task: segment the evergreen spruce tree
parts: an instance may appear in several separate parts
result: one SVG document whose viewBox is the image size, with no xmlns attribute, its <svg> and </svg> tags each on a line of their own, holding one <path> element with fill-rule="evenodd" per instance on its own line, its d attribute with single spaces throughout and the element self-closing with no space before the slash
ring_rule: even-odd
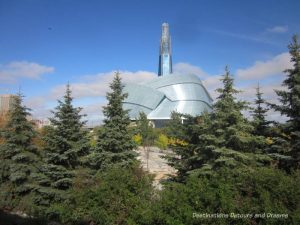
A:
<svg viewBox="0 0 300 225">
<path fill-rule="evenodd" d="M 269 162 L 270 158 L 263 154 L 262 153 L 262 146 L 264 146 L 265 141 L 263 137 L 253 135 L 253 127 L 247 119 L 243 116 L 242 111 L 248 109 L 248 103 L 246 102 L 237 100 L 235 96 L 240 92 L 234 88 L 234 80 L 226 66 L 225 70 L 225 74 L 222 79 L 223 87 L 216 90 L 219 94 L 216 102 L 213 107 L 213 112 L 210 119 L 211 121 L 210 129 L 212 130 L 211 136 L 205 136 L 208 134 L 203 134 L 200 138 L 204 137 L 204 140 L 208 145 L 202 147 L 210 149 L 213 156 L 212 166 L 216 168 L 224 166 L 231 167 L 253 165 L 264 165 Z M 210 141 L 212 145 L 208 144 Z"/>
<path fill-rule="evenodd" d="M 173 154 L 168 154 L 163 158 L 167 159 L 169 165 L 173 167 L 177 170 L 177 176 L 173 178 L 177 181 L 181 182 L 185 180 L 188 172 L 193 170 L 199 168 L 199 163 L 196 155 L 195 154 L 195 146 L 198 142 L 199 131 L 195 129 L 199 119 L 202 119 L 198 117 L 193 117 L 189 115 L 185 115 L 177 112 L 171 112 L 171 120 L 167 123 L 166 132 L 170 140 L 174 140 L 174 143 L 168 145 L 173 150 Z"/>
<path fill-rule="evenodd" d="M 266 114 L 268 111 L 268 109 L 264 107 L 264 103 L 265 105 L 266 103 L 262 96 L 263 94 L 261 91 L 259 84 L 258 85 L 256 89 L 256 92 L 255 107 L 252 114 L 253 118 L 254 132 L 255 135 L 263 136 L 267 136 L 269 131 L 269 126 L 271 122 L 266 120 Z"/>
<path fill-rule="evenodd" d="M 189 174 L 211 174 L 221 168 L 230 168 L 254 166 L 261 166 L 269 163 L 271 158 L 262 152 L 262 147 L 265 142 L 264 137 L 252 135 L 254 128 L 247 119 L 243 116 L 242 111 L 248 108 L 247 102 L 242 101 L 238 101 L 235 96 L 239 92 L 234 88 L 233 83 L 234 79 L 230 75 L 227 66 L 222 80 L 223 84 L 222 88 L 216 89 L 219 94 L 216 102 L 213 106 L 213 112 L 209 114 L 205 113 L 194 122 L 187 124 L 185 129 L 189 131 L 185 134 L 191 139 L 186 139 L 189 144 L 181 149 L 176 149 L 176 155 L 170 158 L 169 162 L 177 167 L 180 179 L 184 179 Z"/>
<path fill-rule="evenodd" d="M 186 127 L 183 123 L 183 120 L 186 120 L 185 115 L 182 114 L 175 111 L 171 112 L 171 118 L 166 125 L 167 125 L 165 130 L 168 137 L 176 138 L 177 139 L 184 140 L 186 137 L 186 130 L 185 132 Z"/>
<path fill-rule="evenodd" d="M 223 88 L 216 89 L 220 95 L 217 97 L 217 101 L 213 107 L 213 111 L 211 119 L 212 121 L 211 126 L 214 131 L 213 133 L 218 140 L 217 148 L 215 152 L 218 156 L 217 162 L 222 163 L 236 164 L 244 160 L 240 159 L 243 158 L 240 153 L 247 153 L 251 154 L 256 153 L 260 151 L 260 146 L 263 142 L 262 138 L 258 138 L 252 134 L 254 128 L 244 116 L 243 117 L 242 110 L 248 109 L 248 105 L 246 102 L 237 100 L 235 96 L 239 91 L 234 88 L 233 84 L 234 80 L 230 74 L 228 69 L 226 66 L 225 70 L 225 74 L 222 80 L 223 84 Z M 235 156 L 238 158 L 235 161 Z M 245 156 L 244 159 L 247 161 Z M 230 152 L 233 150 L 235 152 Z"/>
<path fill-rule="evenodd" d="M 284 132 L 288 134 L 288 138 L 286 138 L 290 145 L 290 150 L 288 154 L 292 157 L 293 163 L 296 168 L 300 168 L 300 46 L 298 40 L 298 36 L 294 35 L 291 42 L 288 47 L 291 57 L 291 61 L 293 64 L 293 68 L 285 70 L 287 77 L 283 82 L 282 85 L 288 89 L 286 90 L 277 90 L 275 91 L 279 98 L 280 104 L 270 104 L 273 109 L 288 117 L 289 118 L 287 122 L 284 127 Z"/>
<path fill-rule="evenodd" d="M 43 165 L 41 166 L 40 173 L 37 177 L 39 184 L 39 188 L 37 189 L 36 202 L 39 205 L 44 206 L 48 206 L 50 203 L 63 200 L 66 196 L 66 190 L 72 186 L 74 172 L 81 164 L 81 158 L 89 152 L 89 145 L 86 132 L 82 129 L 85 123 L 82 119 L 83 115 L 80 114 L 81 108 L 73 108 L 70 86 L 69 83 L 66 88 L 66 91 L 63 102 L 59 100 L 55 111 L 51 112 L 55 115 L 51 119 L 50 117 L 51 125 L 47 129 L 44 139 L 45 144 L 44 149 L 44 154 Z"/>
<path fill-rule="evenodd" d="M 155 135 L 153 126 L 147 118 L 147 116 L 144 112 L 140 112 L 139 117 L 137 120 L 137 129 L 142 138 L 142 144 L 144 147 L 149 146 L 154 144 Z"/>
<path fill-rule="evenodd" d="M 130 121 L 128 111 L 123 109 L 122 103 L 128 95 L 127 93 L 123 93 L 123 87 L 119 73 L 116 73 L 114 79 L 110 85 L 112 91 L 106 94 L 108 102 L 107 106 L 104 107 L 103 111 L 104 117 L 105 115 L 104 124 L 97 138 L 96 146 L 92 154 L 87 157 L 87 161 L 92 168 L 99 170 L 104 170 L 109 168 L 113 166 L 127 166 L 131 164 L 135 161 L 136 153 L 132 150 L 136 147 L 132 138 L 133 135 L 128 128 Z"/>
<path fill-rule="evenodd" d="M 23 196 L 29 193 L 34 188 L 34 183 L 33 174 L 37 173 L 36 167 L 39 160 L 38 150 L 32 141 L 36 134 L 36 133 L 32 125 L 26 118 L 30 116 L 29 109 L 22 105 L 22 96 L 20 93 L 14 98 L 12 107 L 8 113 L 8 118 L 1 132 L 2 142 L 0 146 L 0 187 L 1 191 L 0 200 L 2 206 L 7 206 L 16 207 Z"/>
<path fill-rule="evenodd" d="M 150 150 L 150 146 L 154 144 L 155 136 L 153 126 L 147 118 L 147 116 L 144 112 L 140 112 L 139 114 L 139 118 L 137 120 L 137 129 L 142 138 L 141 143 L 142 141 L 143 148 L 146 152 L 147 170 L 149 166 L 149 158 Z"/>
</svg>

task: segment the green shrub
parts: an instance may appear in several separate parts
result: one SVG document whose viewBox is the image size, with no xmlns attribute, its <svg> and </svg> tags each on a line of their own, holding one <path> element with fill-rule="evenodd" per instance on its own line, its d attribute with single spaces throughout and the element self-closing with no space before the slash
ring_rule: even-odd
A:
<svg viewBox="0 0 300 225">
<path fill-rule="evenodd" d="M 142 136 L 139 134 L 137 134 L 133 136 L 133 140 L 137 146 L 141 146 L 142 144 Z"/>
<path fill-rule="evenodd" d="M 249 224 L 300 224 L 300 178 L 299 174 L 291 176 L 286 175 L 283 171 L 268 168 L 259 168 L 248 171 L 234 171 L 224 170 L 215 176 L 207 177 L 190 177 L 185 184 L 172 182 L 166 185 L 165 189 L 161 193 L 161 199 L 153 207 L 151 224 Z M 248 219 L 236 219 L 232 218 L 224 219 L 207 219 L 193 218 L 193 213 L 209 213 L 207 214 L 220 213 L 253 214 L 267 213 L 280 214 L 289 214 L 287 219 L 254 218 Z"/>
<path fill-rule="evenodd" d="M 163 134 L 159 134 L 159 135 L 158 139 L 155 143 L 157 147 L 164 150 L 167 149 L 168 145 L 168 138 L 167 136 Z"/>
<path fill-rule="evenodd" d="M 97 224 L 131 224 L 144 212 L 150 210 L 149 204 L 151 203 L 153 195 L 152 182 L 152 177 L 146 174 L 137 166 L 125 169 L 116 167 L 96 175 L 94 183 L 86 186 L 75 184 L 75 188 L 71 191 L 71 198 L 63 204 L 54 205 L 51 210 L 55 212 L 59 215 L 60 219 L 63 224 L 72 224 L 87 223 L 91 221 L 95 222 Z"/>
</svg>

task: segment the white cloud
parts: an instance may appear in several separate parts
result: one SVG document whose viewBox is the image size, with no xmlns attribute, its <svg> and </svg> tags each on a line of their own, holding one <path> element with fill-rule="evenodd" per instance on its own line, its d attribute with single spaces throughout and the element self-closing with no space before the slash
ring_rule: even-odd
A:
<svg viewBox="0 0 300 225">
<path fill-rule="evenodd" d="M 245 69 L 238 69 L 236 73 L 237 73 L 237 78 L 240 78 L 242 80 L 238 80 L 237 89 L 243 90 L 239 95 L 240 99 L 248 101 L 252 103 L 254 101 L 256 94 L 256 90 L 257 84 L 252 84 L 250 86 L 248 80 L 256 80 L 260 82 L 260 87 L 262 94 L 263 92 L 263 97 L 267 102 L 279 104 L 278 97 L 274 90 L 286 90 L 286 87 L 282 86 L 282 82 L 285 77 L 283 71 L 289 68 L 292 68 L 292 64 L 290 61 L 290 57 L 289 53 L 282 53 L 267 61 L 261 62 L 263 61 L 256 61 L 253 66 Z M 266 82 L 268 77 L 276 75 L 281 75 L 283 76 L 278 76 L 271 82 Z M 278 113 L 276 112 L 272 112 L 272 116 Z M 280 116 L 275 116 L 278 118 Z"/>
<path fill-rule="evenodd" d="M 280 104 L 278 98 L 277 93 L 276 95 L 275 90 L 286 90 L 286 88 L 282 86 L 281 85 L 280 81 L 276 82 L 278 83 L 270 83 L 266 85 L 260 85 L 260 91 L 263 93 L 262 96 L 268 103 Z M 254 107 L 254 102 L 256 98 L 256 89 L 257 85 L 251 85 L 243 88 L 241 93 L 238 94 L 238 99 L 248 101 L 252 107 L 253 105 Z M 285 122 L 288 118 L 275 111 L 271 109 L 270 108 L 267 114 L 267 119 L 273 121 Z M 245 112 L 245 116 L 249 117 L 251 113 L 247 112 L 246 114 Z M 237 89 L 239 89 L 238 86 Z M 265 107 L 267 107 L 266 104 Z"/>
<path fill-rule="evenodd" d="M 83 106 L 82 114 L 84 114 L 87 116 L 83 119 L 86 120 L 87 120 L 87 125 L 92 127 L 97 125 L 101 124 L 104 118 L 103 111 L 102 113 L 103 107 L 107 104 L 103 102 L 102 103 L 96 102 L 98 103 L 95 103 Z"/>
<path fill-rule="evenodd" d="M 51 113 L 49 109 L 48 109 L 46 105 L 49 100 L 46 96 L 36 96 L 34 97 L 26 98 L 24 99 L 24 103 L 26 106 L 27 107 L 31 109 L 30 113 L 32 114 L 33 118 L 43 120 L 49 118 L 51 115 Z"/>
<path fill-rule="evenodd" d="M 200 67 L 192 65 L 188 63 L 182 63 L 184 62 L 175 64 L 173 69 L 174 74 L 181 74 L 179 75 L 191 74 L 199 76 L 200 78 L 204 78 L 210 76 L 205 72 L 200 68 Z"/>
<path fill-rule="evenodd" d="M 281 83 L 269 83 L 271 84 L 264 85 L 260 85 L 260 91 L 262 92 L 262 96 L 267 102 L 272 103 L 279 104 L 279 102 L 277 94 L 276 95 L 275 90 L 286 90 L 286 88 L 282 86 L 281 87 Z M 239 98 L 239 99 L 248 101 L 252 104 L 254 101 L 256 97 L 256 89 L 257 85 L 251 85 L 249 86 L 242 88 L 244 89 L 240 88 L 242 91 L 242 92 L 238 94 Z M 237 89 L 239 89 L 238 86 Z"/>
<path fill-rule="evenodd" d="M 99 115 L 101 114 L 103 116 L 102 110 L 103 106 L 107 105 L 103 102 L 101 103 L 95 103 L 86 105 L 82 107 L 83 109 L 82 108 L 82 113 L 88 115 Z"/>
<path fill-rule="evenodd" d="M 86 115 L 86 117 L 83 117 L 83 120 L 87 120 L 89 125 L 96 125 L 100 124 L 104 117 L 102 110 L 104 108 L 102 107 L 106 105 L 106 102 L 102 102 L 98 100 L 95 100 L 95 102 L 90 104 L 87 104 L 83 101 L 78 100 L 80 101 L 75 100 L 73 103 L 74 107 L 81 107 L 82 109 L 81 113 L 82 115 Z M 30 108 L 32 109 L 31 113 L 35 119 L 39 119 L 44 120 L 53 116 L 53 115 L 50 110 L 54 110 L 54 107 L 50 109 L 47 105 L 48 102 L 49 104 L 49 96 L 44 96 L 42 97 L 32 97 L 28 99 L 25 99 L 25 105 Z M 57 105 L 57 101 L 52 101 L 53 105 Z"/>
<path fill-rule="evenodd" d="M 275 26 L 271 28 L 269 28 L 268 27 L 267 32 L 274 33 L 284 33 L 288 31 L 288 26 Z"/>
<path fill-rule="evenodd" d="M 101 73 L 94 75 L 85 76 L 82 82 L 74 83 L 70 83 L 73 95 L 75 98 L 90 97 L 101 96 L 105 96 L 106 92 L 109 91 L 109 85 L 112 81 L 115 74 L 115 71 L 105 73 Z M 139 83 L 149 81 L 155 78 L 157 75 L 154 73 L 146 71 L 139 71 L 135 72 L 125 71 L 119 71 L 123 83 Z M 64 95 L 65 89 L 65 85 L 61 85 L 54 88 L 51 92 L 51 97 L 55 99 L 59 98 Z"/>
<path fill-rule="evenodd" d="M 289 118 L 284 115 L 282 115 L 278 112 L 276 112 L 272 109 L 271 109 L 268 111 L 267 118 L 270 121 L 284 122 L 288 120 L 288 119 Z"/>
<path fill-rule="evenodd" d="M 213 99 L 217 99 L 215 98 L 219 95 L 218 94 L 215 90 L 218 88 L 222 87 L 222 81 L 220 79 L 222 78 L 221 75 L 216 75 L 214 76 L 210 76 L 204 79 L 202 82 L 203 83 L 205 87 L 208 91 Z"/>
<path fill-rule="evenodd" d="M 112 82 L 115 72 L 111 71 L 112 72 L 102 73 L 82 77 L 82 82 L 70 83 L 72 91 L 72 95 L 75 99 L 74 103 L 75 105 L 83 108 L 82 114 L 87 114 L 87 118 L 90 123 L 94 123 L 98 124 L 103 119 L 102 108 L 106 103 L 101 100 L 101 97 L 104 97 L 107 91 L 109 91 L 109 84 Z M 51 106 L 52 105 L 56 105 L 56 99 L 60 99 L 64 96 L 65 92 L 66 85 L 64 84 L 53 88 L 48 95 L 36 97 L 32 97 L 28 99 L 25 99 L 25 105 L 30 108 L 33 109 L 32 113 L 34 117 L 40 119 L 44 119 L 52 116 L 49 107 L 49 102 Z M 123 83 L 139 83 L 148 81 L 156 77 L 157 75 L 151 72 L 145 71 L 130 72 L 128 71 L 120 71 L 120 75 Z M 90 104 L 86 104 L 86 98 L 90 98 L 89 101 L 93 101 L 96 103 Z"/>
<path fill-rule="evenodd" d="M 47 101 L 46 101 L 45 97 L 39 96 L 35 97 L 32 97 L 28 99 L 25 99 L 25 105 L 30 108 L 38 108 L 46 104 Z"/>
<path fill-rule="evenodd" d="M 8 64 L 2 65 L 0 65 L 0 81 L 9 83 L 13 83 L 17 81 L 18 78 L 39 79 L 37 78 L 40 78 L 42 74 L 51 73 L 54 71 L 54 68 L 38 64 L 38 63 L 23 61 L 16 61 Z"/>
<path fill-rule="evenodd" d="M 289 53 L 283 53 L 281 54 L 276 56 L 270 60 L 266 61 L 256 61 L 254 65 L 248 68 L 244 69 L 238 69 L 236 73 L 238 78 L 246 80 L 258 80 L 274 75 L 282 74 L 284 70 L 292 67 L 292 63 L 290 61 L 290 57 Z"/>
<path fill-rule="evenodd" d="M 109 85 L 113 79 L 115 71 L 104 73 L 99 73 L 94 75 L 84 76 L 81 78 L 80 82 L 70 83 L 73 92 L 72 94 L 75 99 L 76 106 L 81 106 L 83 109 L 82 113 L 88 114 L 87 115 L 88 124 L 99 124 L 103 118 L 102 107 L 106 104 L 103 97 L 105 96 L 106 92 L 110 90 Z M 205 72 L 199 67 L 186 63 L 179 63 L 175 65 L 174 72 L 182 74 L 182 75 L 190 73 L 197 75 L 202 78 L 202 82 L 214 99 L 218 96 L 216 89 L 222 87 L 221 75 L 216 75 L 212 76 Z M 284 53 L 267 62 L 257 62 L 251 67 L 247 69 L 239 69 L 239 76 L 248 76 L 247 73 L 254 74 L 256 78 L 258 77 L 262 80 L 268 77 L 271 71 L 283 71 L 283 65 L 281 65 L 280 69 L 270 69 L 271 65 L 282 64 L 282 61 L 286 62 L 287 53 Z M 45 102 L 54 102 L 53 99 L 61 99 L 65 92 L 65 85 L 61 85 L 53 88 L 49 95 L 28 100 L 28 105 L 34 109 L 33 114 L 39 116 L 39 118 L 47 116 L 47 117 L 51 116 Z M 124 83 L 141 83 L 149 81 L 158 76 L 155 73 L 146 71 L 139 71 L 135 72 L 125 71 L 120 71 L 120 75 Z M 248 81 L 236 82 L 235 85 L 236 89 L 243 90 L 237 97 L 242 100 L 246 100 L 250 102 L 254 101 L 256 90 L 255 91 L 256 85 L 249 85 Z M 273 89 L 281 89 L 281 79 L 277 79 L 274 83 L 269 83 L 266 85 L 261 85 L 261 89 L 264 94 L 263 97 L 269 102 L 278 103 L 277 96 Z M 268 116 L 271 119 L 282 121 L 286 120 L 279 113 L 271 111 Z"/>
<path fill-rule="evenodd" d="M 279 104 L 278 97 L 274 90 L 281 90 L 286 89 L 281 86 L 282 79 L 278 79 L 272 83 L 269 83 L 265 85 L 260 85 L 261 91 L 263 93 L 263 97 L 267 102 L 272 103 Z M 256 89 L 257 85 L 254 84 L 248 85 L 244 82 L 235 82 L 235 89 L 242 91 L 236 95 L 239 100 L 244 100 L 249 102 L 253 106 L 254 101 L 256 97 Z M 213 76 L 209 76 L 202 81 L 204 85 L 215 101 L 219 94 L 215 90 L 222 87 L 221 75 L 215 75 Z M 273 110 L 269 110 L 267 115 L 267 119 L 274 121 L 283 122 L 287 120 L 287 118 L 279 113 Z M 248 118 L 251 118 L 251 112 L 246 111 L 242 113 Z M 266 76 L 261 78 L 262 82 Z"/>
</svg>

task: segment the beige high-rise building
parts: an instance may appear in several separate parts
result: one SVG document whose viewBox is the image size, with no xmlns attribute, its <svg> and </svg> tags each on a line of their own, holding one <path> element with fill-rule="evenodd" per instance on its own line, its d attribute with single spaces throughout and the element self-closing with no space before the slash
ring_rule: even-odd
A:
<svg viewBox="0 0 300 225">
<path fill-rule="evenodd" d="M 0 113 L 4 113 L 8 112 L 11 108 L 13 104 L 14 98 L 17 96 L 10 94 L 6 94 L 4 95 L 0 95 Z"/>
</svg>

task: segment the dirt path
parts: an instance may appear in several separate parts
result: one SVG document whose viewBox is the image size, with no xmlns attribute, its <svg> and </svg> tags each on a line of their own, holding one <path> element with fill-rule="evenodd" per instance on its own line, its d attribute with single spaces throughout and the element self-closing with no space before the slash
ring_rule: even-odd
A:
<svg viewBox="0 0 300 225">
<path fill-rule="evenodd" d="M 155 147 L 148 147 L 149 151 L 147 151 L 147 147 L 145 150 L 143 147 L 140 147 L 136 150 L 139 155 L 138 159 L 141 161 L 142 166 L 145 170 L 150 172 L 150 173 L 155 175 L 155 178 L 154 185 L 157 186 L 160 190 L 161 186 L 159 183 L 159 181 L 168 177 L 168 175 L 174 175 L 176 172 L 176 170 L 168 165 L 167 164 L 166 160 L 161 157 L 167 154 L 171 152 L 170 151 L 160 150 L 159 148 Z M 148 159 L 148 164 L 147 161 L 147 157 Z"/>
</svg>

